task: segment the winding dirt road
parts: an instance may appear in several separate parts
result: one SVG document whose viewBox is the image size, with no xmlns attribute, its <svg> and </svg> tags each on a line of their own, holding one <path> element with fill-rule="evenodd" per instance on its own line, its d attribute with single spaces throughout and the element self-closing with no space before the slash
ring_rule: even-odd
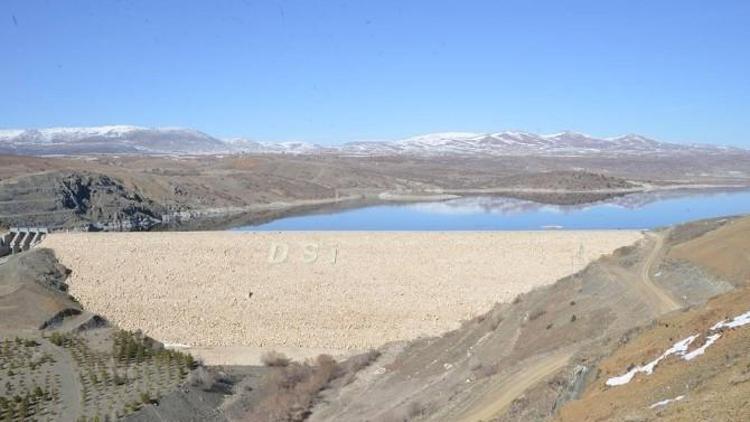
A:
<svg viewBox="0 0 750 422">
<path fill-rule="evenodd" d="M 646 235 L 654 241 L 654 245 L 641 269 L 640 276 L 641 287 L 647 297 L 648 297 L 660 314 L 666 313 L 680 308 L 681 304 L 672 298 L 670 294 L 656 284 L 651 277 L 652 270 L 655 263 L 662 259 L 664 252 L 664 238 L 667 234 L 650 232 Z"/>
<path fill-rule="evenodd" d="M 522 365 L 520 369 L 502 380 L 485 394 L 483 399 L 470 408 L 460 420 L 467 422 L 486 421 L 503 412 L 513 401 L 527 390 L 565 366 L 573 354 L 569 349 L 564 349 Z M 671 297 L 669 293 L 657 285 L 651 277 L 652 269 L 662 258 L 664 254 L 664 239 L 668 233 L 655 233 L 651 232 L 646 235 L 653 242 L 653 246 L 643 263 L 638 274 L 617 273 L 619 278 L 632 280 L 635 287 L 658 315 L 679 309 L 682 305 Z"/>
</svg>

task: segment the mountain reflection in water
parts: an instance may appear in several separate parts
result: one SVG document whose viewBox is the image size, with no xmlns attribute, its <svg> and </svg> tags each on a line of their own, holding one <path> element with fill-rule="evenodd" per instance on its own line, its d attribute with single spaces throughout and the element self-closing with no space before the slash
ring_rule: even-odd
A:
<svg viewBox="0 0 750 422">
<path fill-rule="evenodd" d="M 517 199 L 501 197 L 467 197 L 438 202 L 375 206 L 283 218 L 262 225 L 238 227 L 232 230 L 248 231 L 381 230 L 411 231 L 490 230 L 536 230 L 546 228 L 585 229 L 644 229 L 670 225 L 692 220 L 750 213 L 750 190 L 705 191 L 687 190 L 672 190 L 633 194 L 593 203 L 578 205 L 552 205 Z"/>
</svg>

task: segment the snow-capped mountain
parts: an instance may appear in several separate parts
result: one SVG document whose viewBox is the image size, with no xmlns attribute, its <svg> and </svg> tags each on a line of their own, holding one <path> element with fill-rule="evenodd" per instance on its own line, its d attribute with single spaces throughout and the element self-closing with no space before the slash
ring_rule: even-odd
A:
<svg viewBox="0 0 750 422">
<path fill-rule="evenodd" d="M 0 153 L 8 153 L 34 155 L 71 154 L 141 153 L 146 154 L 182 154 L 227 152 L 227 143 L 196 130 L 179 128 L 164 128 L 154 129 L 119 125 L 118 126 L 74 127 L 20 130 L 0 130 Z"/>
<path fill-rule="evenodd" d="M 224 141 L 230 152 L 253 153 L 282 153 L 299 154 L 318 153 L 329 150 L 328 148 L 315 144 L 291 141 L 287 142 L 265 142 L 242 138 L 231 138 Z"/>
<path fill-rule="evenodd" d="M 352 156 L 375 156 L 398 155 L 422 156 L 563 156 L 674 155 L 727 154 L 731 153 L 750 154 L 748 150 L 730 147 L 676 144 L 657 141 L 640 135 L 631 134 L 612 138 L 600 138 L 576 132 L 566 132 L 544 135 L 515 131 L 490 133 L 450 132 L 429 134 L 393 141 L 359 141 L 330 146 L 324 146 L 302 142 L 266 142 L 243 138 L 235 138 L 222 140 L 196 130 L 180 128 L 147 128 L 132 126 L 98 126 L 100 127 L 0 130 L 0 154 L 24 154 L 28 155 L 133 153 L 138 154 L 218 154 L 241 153 L 290 154 L 334 154 Z"/>
<path fill-rule="evenodd" d="M 723 147 L 696 145 L 683 145 L 660 142 L 638 135 L 626 135 L 615 138 L 605 139 L 574 132 L 565 132 L 548 135 L 540 135 L 524 132 L 500 132 L 459 137 L 436 135 L 405 139 L 394 143 L 402 153 L 422 155 L 489 155 L 493 156 L 512 155 L 574 156 L 587 155 L 611 155 L 652 153 L 654 154 L 683 152 L 687 153 L 702 152 L 715 153 L 727 150 Z M 345 144 L 343 150 L 347 149 Z"/>
<path fill-rule="evenodd" d="M 629 155 L 691 154 L 698 153 L 716 154 L 729 152 L 748 153 L 748 151 L 736 148 L 707 145 L 689 145 L 661 142 L 638 135 L 633 134 L 612 138 L 599 138 L 575 132 L 565 132 L 547 135 L 540 135 L 526 132 L 507 131 L 487 134 L 465 133 L 441 133 L 419 136 L 392 142 L 364 143 L 355 143 L 343 144 L 337 148 L 338 153 L 356 155 L 362 154 L 375 155 L 401 154 L 427 156 L 455 155 L 474 156 L 585 156 L 600 155 L 604 156 Z"/>
</svg>

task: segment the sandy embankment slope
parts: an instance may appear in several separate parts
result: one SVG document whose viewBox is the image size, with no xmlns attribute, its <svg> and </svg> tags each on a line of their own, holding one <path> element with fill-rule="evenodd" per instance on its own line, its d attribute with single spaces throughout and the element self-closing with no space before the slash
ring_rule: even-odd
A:
<svg viewBox="0 0 750 422">
<path fill-rule="evenodd" d="M 519 293 L 552 282 L 585 266 L 588 262 L 643 237 L 638 231 L 542 231 L 538 232 L 298 232 L 276 233 L 192 232 L 173 233 L 87 233 L 50 235 L 41 246 L 52 248 L 62 263 L 73 270 L 69 283 L 71 292 L 87 309 L 103 315 L 125 329 L 140 329 L 161 341 L 198 346 L 239 346 L 266 349 L 336 350 L 361 349 L 377 346 L 389 341 L 437 334 L 456 327 L 462 320 L 487 311 L 496 301 L 508 301 Z"/>
</svg>

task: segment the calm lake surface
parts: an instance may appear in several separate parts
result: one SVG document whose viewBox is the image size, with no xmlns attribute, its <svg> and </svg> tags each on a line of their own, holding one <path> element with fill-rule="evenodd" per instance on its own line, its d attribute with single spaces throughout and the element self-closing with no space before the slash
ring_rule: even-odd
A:
<svg viewBox="0 0 750 422">
<path fill-rule="evenodd" d="M 283 218 L 262 225 L 238 227 L 231 230 L 248 231 L 293 231 L 338 230 L 350 231 L 367 230 L 382 231 L 515 230 L 534 230 L 548 228 L 581 229 L 644 229 L 670 225 L 692 220 L 750 213 L 750 190 L 697 192 L 676 191 L 630 195 L 603 202 L 572 206 L 547 205 L 523 200 L 493 197 L 475 197 L 436 202 L 401 205 L 384 205 Z"/>
</svg>

